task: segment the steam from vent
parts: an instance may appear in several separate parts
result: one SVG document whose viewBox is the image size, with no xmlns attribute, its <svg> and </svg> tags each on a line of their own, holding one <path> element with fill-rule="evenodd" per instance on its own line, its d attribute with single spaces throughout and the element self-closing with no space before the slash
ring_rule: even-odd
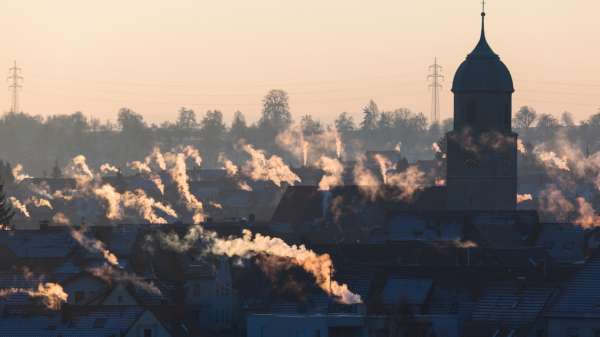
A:
<svg viewBox="0 0 600 337">
<path fill-rule="evenodd" d="M 24 289 L 20 288 L 12 288 L 0 290 L 0 296 L 5 297 L 5 298 L 9 295 L 15 293 L 25 293 L 32 297 L 36 298 L 40 298 L 46 307 L 50 309 L 56 310 L 60 309 L 61 303 L 67 301 L 68 295 L 64 292 L 62 287 L 58 284 L 54 283 L 46 283 L 44 284 L 40 283 L 37 288 Z"/>
<path fill-rule="evenodd" d="M 101 172 L 104 174 L 105 174 L 111 171 L 116 173 L 120 171 L 116 167 L 109 165 L 111 164 L 106 163 L 100 167 Z"/>
<path fill-rule="evenodd" d="M 224 164 L 227 172 L 227 177 L 232 178 L 238 178 L 236 176 L 238 172 L 238 167 L 225 157 L 224 153 L 220 152 L 218 159 L 218 162 Z M 246 181 L 240 180 L 235 181 L 240 189 L 248 191 L 252 191 L 252 188 L 248 185 Z"/>
<path fill-rule="evenodd" d="M 161 240 L 162 246 L 179 252 L 183 252 L 193 247 L 196 241 L 202 240 L 208 244 L 206 253 L 211 253 L 219 256 L 223 255 L 232 256 L 237 255 L 243 258 L 249 258 L 261 253 L 287 258 L 293 263 L 301 267 L 316 278 L 316 283 L 326 292 L 338 297 L 341 302 L 345 304 L 362 303 L 360 296 L 351 292 L 346 285 L 330 280 L 330 268 L 334 268 L 329 254 L 319 255 L 308 249 L 303 245 L 297 247 L 296 245 L 290 246 L 279 238 L 273 238 L 256 234 L 253 240 L 250 230 L 244 229 L 242 238 L 226 239 L 219 238 L 215 232 L 205 232 L 201 226 L 195 224 L 181 240 L 176 233 L 164 234 Z"/>
<path fill-rule="evenodd" d="M 150 173 L 149 177 L 148 175 L 148 180 L 152 181 L 163 195 L 164 195 L 164 185 L 161 178 L 158 174 L 154 173 Z"/>
<path fill-rule="evenodd" d="M 560 158 L 553 152 L 541 152 L 538 154 L 540 159 L 541 160 L 546 164 L 563 170 L 570 171 L 569 167 L 567 165 L 567 156 L 562 156 L 564 157 Z"/>
<path fill-rule="evenodd" d="M 558 221 L 564 221 L 568 219 L 570 213 L 574 211 L 575 209 L 574 205 L 566 199 L 560 190 L 553 184 L 549 184 L 544 190 L 540 192 L 540 200 L 542 200 L 540 206 L 540 210 L 551 213 L 555 216 Z"/>
<path fill-rule="evenodd" d="M 327 174 L 324 175 L 319 183 L 319 190 L 329 190 L 334 187 L 343 185 L 343 181 L 342 176 L 344 169 L 343 165 L 339 160 L 330 158 L 328 157 L 322 156 L 319 160 L 316 165 L 322 169 Z"/>
<path fill-rule="evenodd" d="M 71 224 L 70 220 L 66 217 L 64 213 L 59 212 L 54 215 L 53 220 L 52 218 L 53 223 L 63 225 L 71 225 Z"/>
<path fill-rule="evenodd" d="M 76 179 L 79 183 L 87 181 L 90 181 L 94 179 L 94 175 L 91 170 L 86 163 L 86 159 L 83 155 L 79 155 L 74 158 L 70 162 L 66 169 L 66 174 L 71 177 Z"/>
<path fill-rule="evenodd" d="M 469 240 L 465 241 L 455 240 L 451 242 L 457 247 L 460 248 L 475 248 L 479 246 L 475 243 Z"/>
<path fill-rule="evenodd" d="M 185 162 L 186 158 L 186 154 L 182 153 L 178 153 L 174 167 L 167 172 L 172 176 L 173 181 L 176 185 L 179 194 L 185 204 L 187 210 L 193 213 L 192 217 L 194 222 L 202 222 L 204 218 L 202 211 L 202 203 L 197 200 L 195 196 L 190 193 L 189 186 L 187 182 L 188 178 L 186 171 L 187 171 Z"/>
<path fill-rule="evenodd" d="M 162 170 L 166 170 L 166 163 L 164 157 L 160 151 L 159 147 L 153 147 L 153 151 L 150 155 L 145 158 L 144 162 L 138 161 L 134 161 L 126 164 L 130 169 L 142 171 L 151 172 L 152 170 L 150 167 L 151 164 L 154 163 Z"/>
<path fill-rule="evenodd" d="M 24 169 L 23 168 L 21 164 L 19 164 L 14 168 L 12 169 L 12 173 L 15 178 L 15 182 L 17 182 L 18 183 L 27 178 L 32 178 L 32 177 L 26 174 L 20 172 Z"/>
<path fill-rule="evenodd" d="M 527 155 L 527 151 L 523 144 L 522 140 L 520 139 L 518 139 L 517 142 L 517 147 L 518 151 L 525 155 Z"/>
<path fill-rule="evenodd" d="M 72 228 L 71 231 L 71 235 L 74 239 L 78 241 L 80 245 L 90 252 L 95 253 L 102 253 L 104 257 L 110 264 L 114 266 L 118 265 L 118 260 L 115 255 L 111 253 L 107 250 L 105 245 L 100 241 L 94 238 L 89 238 L 84 235 L 84 230 L 76 230 Z"/>
<path fill-rule="evenodd" d="M 39 208 L 40 207 L 46 206 L 52 209 L 52 206 L 48 200 L 44 199 L 37 198 L 33 196 L 29 196 L 24 202 L 26 205 L 29 204 L 33 204 L 34 206 Z"/>
<path fill-rule="evenodd" d="M 369 199 L 374 202 L 380 193 L 380 187 L 379 189 L 380 182 L 374 174 L 364 166 L 364 161 L 365 159 L 363 155 L 357 162 L 353 170 L 354 179 L 354 183 L 358 186 L 361 192 Z"/>
<path fill-rule="evenodd" d="M 113 279 L 129 281 L 135 285 L 141 287 L 150 293 L 161 294 L 160 290 L 151 282 L 146 282 L 145 280 L 134 274 L 130 274 L 124 271 L 120 270 L 117 272 L 113 267 L 118 266 L 118 260 L 116 256 L 108 250 L 103 242 L 94 238 L 89 238 L 84 235 L 85 229 L 79 231 L 72 228 L 71 231 L 71 235 L 88 251 L 92 253 L 102 253 L 104 257 L 110 264 L 110 267 L 105 263 L 102 267 L 89 269 L 92 274 L 105 280 L 111 284 Z"/>
<path fill-rule="evenodd" d="M 399 194 L 395 195 L 394 200 L 413 201 L 416 193 L 424 190 L 425 179 L 425 175 L 418 167 L 414 166 L 409 166 L 405 171 L 397 173 L 388 178 L 388 184 L 400 188 Z"/>
<path fill-rule="evenodd" d="M 303 133 L 301 132 L 300 132 L 302 148 L 303 160 L 303 165 L 306 166 L 307 164 L 308 148 L 308 144 L 304 139 Z"/>
<path fill-rule="evenodd" d="M 280 157 L 273 155 L 267 161 L 264 150 L 255 150 L 251 144 L 243 144 L 242 149 L 252 156 L 251 160 L 246 163 L 244 167 L 244 173 L 251 177 L 254 180 L 271 181 L 280 187 L 282 182 L 286 182 L 293 186 L 296 181 L 301 182 L 300 178 L 294 173 L 290 169 L 287 165 L 285 165 Z"/>
<path fill-rule="evenodd" d="M 227 177 L 233 177 L 237 174 L 238 168 L 231 161 L 226 158 L 223 152 L 222 152 L 220 153 L 219 154 L 218 161 L 219 163 L 223 163 L 227 172 Z"/>
<path fill-rule="evenodd" d="M 395 151 L 399 152 L 400 154 L 401 150 L 401 146 L 402 144 L 401 142 L 397 142 L 399 143 L 395 146 Z"/>
<path fill-rule="evenodd" d="M 527 200 L 532 200 L 532 196 L 531 194 L 527 194 L 521 195 L 522 194 L 517 194 L 517 203 L 519 203 L 523 202 Z"/>
<path fill-rule="evenodd" d="M 378 154 L 377 153 L 374 157 L 378 163 L 380 167 L 380 171 L 383 178 L 384 185 L 385 184 L 387 184 L 387 172 L 396 168 L 396 165 L 391 163 L 391 162 L 388 157 L 384 157 Z"/>
<path fill-rule="evenodd" d="M 27 217 L 30 217 L 30 214 L 29 214 L 25 205 L 21 204 L 21 202 L 14 197 L 12 196 L 8 198 L 10 202 L 13 207 L 13 208 L 17 209 L 23 214 Z"/>
</svg>

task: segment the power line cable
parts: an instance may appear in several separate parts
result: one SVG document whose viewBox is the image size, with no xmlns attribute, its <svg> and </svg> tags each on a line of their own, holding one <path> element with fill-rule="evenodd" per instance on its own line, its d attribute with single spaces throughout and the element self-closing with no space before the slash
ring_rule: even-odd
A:
<svg viewBox="0 0 600 337">
<path fill-rule="evenodd" d="M 153 84 L 131 83 L 107 82 L 86 80 L 56 77 L 31 74 L 26 74 L 29 76 L 35 77 L 77 82 L 113 85 L 139 86 L 146 87 L 162 87 L 185 88 L 240 88 L 261 87 L 296 86 L 341 83 L 375 80 L 408 76 L 421 74 L 425 74 L 426 72 L 421 71 L 419 72 L 408 73 L 386 76 L 354 79 L 330 81 L 316 82 L 292 83 L 269 84 L 257 85 L 165 85 Z"/>
<path fill-rule="evenodd" d="M 27 64 L 35 64 L 49 66 L 69 68 L 78 69 L 100 71 L 112 71 L 122 73 L 142 73 L 165 74 L 201 75 L 214 75 L 221 74 L 225 75 L 246 74 L 257 74 L 280 73 L 305 72 L 316 71 L 321 71 L 356 68 L 376 66 L 405 63 L 423 60 L 427 58 L 421 58 L 419 59 L 407 60 L 390 62 L 371 64 L 347 66 L 340 67 L 320 68 L 297 70 L 266 71 L 252 72 L 183 72 L 161 71 L 148 71 L 128 70 L 108 69 L 71 66 L 67 65 L 60 65 L 44 63 L 23 61 Z"/>
<path fill-rule="evenodd" d="M 259 96 L 261 97 L 265 94 L 187 94 L 171 94 L 153 93 L 133 92 L 129 92 L 105 90 L 92 89 L 46 85 L 35 83 L 28 83 L 29 86 L 33 86 L 69 90 L 74 90 L 107 93 L 141 95 L 163 96 L 184 97 L 255 97 Z M 422 84 L 422 80 L 417 82 L 410 82 L 388 85 L 384 85 L 364 87 L 344 89 L 318 91 L 296 92 L 291 92 L 290 95 L 316 94 L 323 93 L 341 92 L 361 90 L 365 90 L 383 88 L 389 88 L 412 85 L 413 84 Z"/>
</svg>

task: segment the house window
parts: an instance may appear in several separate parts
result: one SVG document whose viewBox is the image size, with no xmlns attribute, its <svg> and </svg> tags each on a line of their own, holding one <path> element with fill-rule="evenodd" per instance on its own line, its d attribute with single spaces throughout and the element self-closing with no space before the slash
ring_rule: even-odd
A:
<svg viewBox="0 0 600 337">
<path fill-rule="evenodd" d="M 460 303 L 452 303 L 450 309 L 450 313 L 452 314 L 456 314 L 458 310 L 459 304 Z"/>
<path fill-rule="evenodd" d="M 573 249 L 574 243 L 573 241 L 565 241 L 564 244 L 563 248 L 566 249 Z"/>
<path fill-rule="evenodd" d="M 570 337 L 579 337 L 579 329 L 577 328 L 568 328 L 567 331 L 567 336 Z"/>
<path fill-rule="evenodd" d="M 85 292 L 83 291 L 76 291 L 75 294 L 75 302 L 76 304 L 83 300 L 85 296 Z"/>
<path fill-rule="evenodd" d="M 476 123 L 476 107 L 475 103 L 469 103 L 467 107 L 467 119 L 468 123 L 472 124 Z"/>
<path fill-rule="evenodd" d="M 217 325 L 219 322 L 218 316 L 219 318 L 218 313 L 218 309 L 216 312 L 215 310 L 216 316 L 216 321 Z"/>
<path fill-rule="evenodd" d="M 226 284 L 226 295 L 228 298 L 229 294 L 229 286 L 227 282 Z"/>
<path fill-rule="evenodd" d="M 551 241 L 545 241 L 544 246 L 547 249 L 552 249 L 553 247 L 553 243 L 555 242 Z"/>
<path fill-rule="evenodd" d="M 216 297 L 218 297 L 219 291 L 219 285 L 218 284 L 215 285 L 216 287 L 215 291 L 216 289 Z"/>
<path fill-rule="evenodd" d="M 106 319 L 98 318 L 94 321 L 93 328 L 104 328 L 104 327 L 106 323 Z"/>
<path fill-rule="evenodd" d="M 118 295 L 117 298 L 117 302 L 118 304 L 122 304 L 124 302 L 123 295 Z"/>
<path fill-rule="evenodd" d="M 193 286 L 193 295 L 196 296 L 201 296 L 201 284 L 199 283 L 194 283 Z"/>
<path fill-rule="evenodd" d="M 225 314 L 226 320 L 226 322 L 229 322 L 230 318 L 229 317 L 229 310 L 226 310 L 226 316 Z"/>
<path fill-rule="evenodd" d="M 144 337 L 152 337 L 152 329 L 144 329 Z"/>
<path fill-rule="evenodd" d="M 225 323 L 224 313 L 226 312 L 222 311 L 221 312 L 221 322 L 224 323 Z"/>
</svg>

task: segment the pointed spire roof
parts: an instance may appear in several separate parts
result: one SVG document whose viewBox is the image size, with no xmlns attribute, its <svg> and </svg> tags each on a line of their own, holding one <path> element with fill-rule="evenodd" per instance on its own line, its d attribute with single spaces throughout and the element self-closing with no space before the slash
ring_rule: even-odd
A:
<svg viewBox="0 0 600 337">
<path fill-rule="evenodd" d="M 487 42 L 485 36 L 484 24 L 485 12 L 482 12 L 482 25 L 480 38 L 475 48 L 467 57 L 457 70 L 455 74 L 451 90 L 454 92 L 459 91 L 495 91 L 514 92 L 513 82 L 509 71 L 497 54 L 495 54 Z"/>
<path fill-rule="evenodd" d="M 485 12 L 481 12 L 482 20 L 482 25 L 480 39 L 474 50 L 466 58 L 479 57 L 488 57 L 499 58 L 497 54 L 495 54 L 487 42 L 485 36 L 484 24 Z"/>
</svg>

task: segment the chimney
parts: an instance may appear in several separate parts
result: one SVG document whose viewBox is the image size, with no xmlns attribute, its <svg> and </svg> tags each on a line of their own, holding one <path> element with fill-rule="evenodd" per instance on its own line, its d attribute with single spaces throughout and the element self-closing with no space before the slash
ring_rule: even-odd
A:
<svg viewBox="0 0 600 337">
<path fill-rule="evenodd" d="M 307 237 L 305 236 L 301 236 L 300 239 L 301 243 L 300 241 L 300 244 L 303 245 L 307 244 Z"/>
<path fill-rule="evenodd" d="M 70 318 L 69 311 L 69 303 L 65 303 L 67 302 L 61 304 L 61 323 L 65 324 L 66 323 L 68 322 Z"/>
<path fill-rule="evenodd" d="M 40 233 L 46 234 L 48 231 L 49 225 L 49 221 L 45 219 L 39 221 L 39 227 Z"/>
<path fill-rule="evenodd" d="M 206 217 L 206 223 L 211 224 L 213 223 L 213 219 L 212 217 L 208 217 L 207 219 Z"/>
<path fill-rule="evenodd" d="M 255 214 L 249 214 L 249 218 L 248 221 L 252 223 L 255 222 Z"/>
<path fill-rule="evenodd" d="M 243 237 L 243 230 L 246 229 L 247 226 L 246 219 L 242 218 L 240 219 L 239 228 L 239 236 L 240 238 Z"/>
<path fill-rule="evenodd" d="M 520 293 L 522 292 L 525 287 L 526 283 L 526 278 L 524 277 L 518 277 L 517 279 L 518 283 L 517 292 Z"/>
<path fill-rule="evenodd" d="M 543 281 L 546 281 L 547 269 L 546 270 L 547 264 L 547 260 L 545 259 L 541 259 L 538 261 L 539 263 L 540 268 L 542 268 L 543 276 Z"/>
</svg>

